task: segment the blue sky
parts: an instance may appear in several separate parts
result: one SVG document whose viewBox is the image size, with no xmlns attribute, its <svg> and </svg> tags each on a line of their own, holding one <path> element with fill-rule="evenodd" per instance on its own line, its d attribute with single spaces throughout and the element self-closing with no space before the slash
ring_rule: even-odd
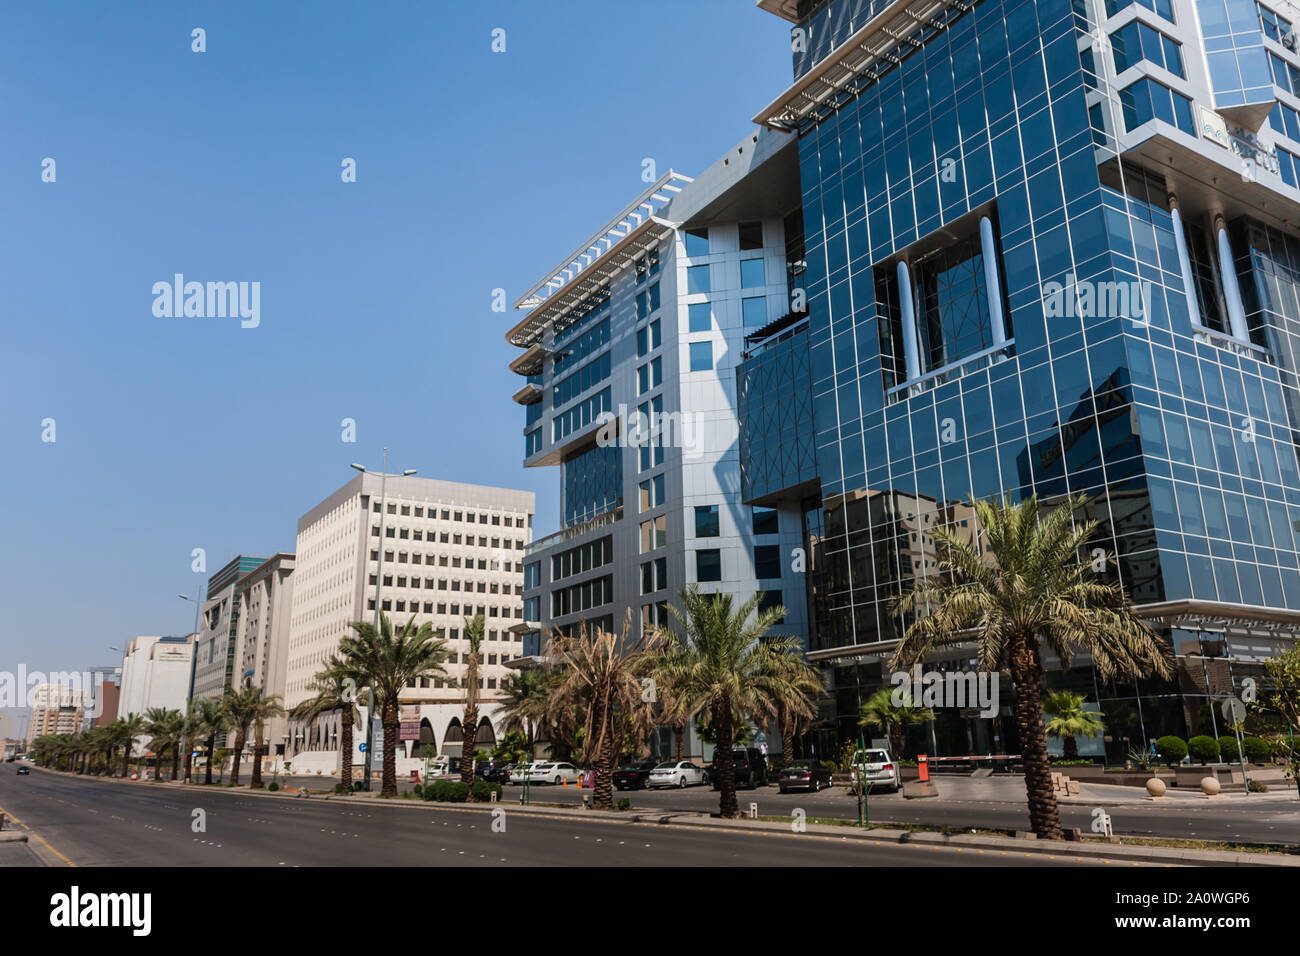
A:
<svg viewBox="0 0 1300 956">
<path fill-rule="evenodd" d="M 641 159 L 696 175 L 749 131 L 749 119 L 789 81 L 788 26 L 745 0 L 356 3 L 245 3 L 5 4 L 0 20 L 0 278 L 4 527 L 0 564 L 6 622 L 0 637 L 0 669 L 77 669 L 121 659 L 109 649 L 137 634 L 186 633 L 194 612 L 175 596 L 200 585 L 190 568 L 192 548 L 206 548 L 209 574 L 233 555 L 293 550 L 297 517 L 352 476 L 351 460 L 377 468 L 386 443 L 393 471 L 414 466 L 425 476 L 535 490 L 540 535 L 557 527 L 557 470 L 521 468 L 523 411 L 509 400 L 518 385 L 504 333 L 518 315 L 491 312 L 491 289 L 504 287 L 511 301 L 641 190 Z M 194 280 L 261 282 L 261 325 L 249 330 L 231 318 L 155 318 L 151 287 L 179 272 Z M 343 157 L 357 160 L 357 183 L 339 180 Z M 506 30 L 506 53 L 490 52 L 491 30 Z M 190 51 L 194 27 L 206 30 L 206 53 Z M 341 441 L 344 418 L 356 420 L 356 444 Z M 56 160 L 56 182 L 41 182 L 44 158 Z M 53 418 L 56 442 L 42 442 L 42 422 Z"/>
</svg>

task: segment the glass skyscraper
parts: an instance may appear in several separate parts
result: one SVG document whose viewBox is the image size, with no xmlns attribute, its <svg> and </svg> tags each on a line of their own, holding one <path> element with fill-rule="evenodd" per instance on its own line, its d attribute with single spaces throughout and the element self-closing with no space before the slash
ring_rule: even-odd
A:
<svg viewBox="0 0 1300 956">
<path fill-rule="evenodd" d="M 977 536 L 971 497 L 1086 494 L 1100 529 L 1092 547 L 1117 559 L 1108 569 L 1180 655 L 1176 679 L 1103 685 L 1085 660 L 1050 673 L 1049 684 L 1084 692 L 1104 713 L 1107 735 L 1095 745 L 1114 760 L 1164 734 L 1215 733 L 1216 705 L 1300 634 L 1300 189 L 1300 54 L 1284 11 L 1250 0 L 980 0 L 969 3 L 874 0 L 759 0 L 759 6 L 790 21 L 794 84 L 755 118 L 761 125 L 797 135 L 803 230 L 793 322 L 749 348 L 737 373 L 745 499 L 803 512 L 810 654 L 834 676 L 827 736 L 854 735 L 858 704 L 886 679 L 884 665 L 904 626 L 889 602 L 937 567 L 933 530 L 943 524 Z M 1010 751 L 1015 745 L 1012 721 L 947 714 L 934 729 L 938 752 Z M 954 650 L 931 666 L 966 669 L 972 655 Z"/>
</svg>

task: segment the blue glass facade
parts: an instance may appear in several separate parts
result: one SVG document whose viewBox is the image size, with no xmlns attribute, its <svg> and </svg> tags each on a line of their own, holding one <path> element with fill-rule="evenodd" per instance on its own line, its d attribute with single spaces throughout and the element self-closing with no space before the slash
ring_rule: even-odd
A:
<svg viewBox="0 0 1300 956">
<path fill-rule="evenodd" d="M 936 567 L 932 531 L 940 523 L 973 529 L 971 497 L 1086 494 L 1101 526 L 1093 546 L 1118 557 L 1111 570 L 1140 605 L 1217 606 L 1165 630 L 1177 647 L 1231 647 L 1234 624 L 1262 612 L 1300 612 L 1300 472 L 1295 451 L 1300 428 L 1300 242 L 1286 230 L 1224 205 L 1212 189 L 1175 195 L 1168 173 L 1118 139 L 1144 122 L 1173 142 L 1197 141 L 1192 95 L 1171 90 L 1164 106 L 1118 90 L 1111 105 L 1098 95 L 1096 49 L 1097 22 L 1134 4 L 1072 0 L 981 0 L 965 13 L 949 12 L 947 30 L 918 27 L 919 47 L 901 41 L 797 125 L 806 251 L 812 421 L 821 503 L 807 511 L 813 653 L 833 662 L 837 651 L 887 645 L 902 633 L 889 602 Z M 1089 670 L 1061 679 L 1103 699 L 1121 740 L 1142 740 L 1154 730 L 1185 735 L 1197 719 L 1172 682 L 1099 688 Z M 796 81 L 884 6 L 861 0 L 831 0 L 794 27 L 811 31 L 812 48 L 794 53 Z M 1179 76 L 1186 58 L 1175 40 L 1145 28 L 1126 31 L 1110 76 L 1138 63 Z M 1252 25 L 1231 31 L 1238 98 L 1216 80 L 1215 96 L 1253 103 L 1269 80 L 1239 66 L 1262 26 L 1251 1 Z M 782 479 L 767 441 L 747 435 L 746 495 L 772 494 Z M 841 663 L 837 687 L 878 682 L 881 669 Z M 1190 4 L 1140 3 L 1155 16 L 1192 18 Z M 1185 693 L 1213 693 L 1214 681 L 1181 669 Z M 742 408 L 743 429 L 771 427 L 772 415 Z M 1198 3 L 1240 18 L 1238 3 Z M 1235 179 L 1236 156 L 1225 152 L 1226 178 Z M 1234 661 L 1227 687 L 1251 667 Z"/>
</svg>

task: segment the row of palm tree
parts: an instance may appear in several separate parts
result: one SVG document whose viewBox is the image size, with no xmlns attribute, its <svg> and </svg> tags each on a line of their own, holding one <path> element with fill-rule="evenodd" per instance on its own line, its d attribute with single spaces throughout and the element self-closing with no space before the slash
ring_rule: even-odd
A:
<svg viewBox="0 0 1300 956">
<path fill-rule="evenodd" d="M 265 695 L 259 687 L 228 691 L 222 698 L 191 700 L 188 717 L 179 710 L 159 707 L 149 709 L 145 714 L 131 713 L 103 727 L 72 734 L 42 736 L 33 740 L 32 753 L 39 764 L 72 771 L 110 773 L 120 749 L 122 776 L 129 776 L 131 760 L 138 738 L 149 737 L 149 747 L 156 756 L 159 777 L 170 752 L 171 780 L 178 779 L 182 751 L 186 781 L 192 776 L 192 754 L 198 741 L 204 742 L 209 759 L 205 772 L 205 784 L 212 784 L 212 767 L 218 735 L 232 732 L 236 734 L 231 783 L 239 784 L 241 758 L 251 729 L 254 734 L 252 788 L 262 788 L 261 763 L 266 751 L 265 726 L 270 719 L 285 714 L 278 697 Z"/>
</svg>

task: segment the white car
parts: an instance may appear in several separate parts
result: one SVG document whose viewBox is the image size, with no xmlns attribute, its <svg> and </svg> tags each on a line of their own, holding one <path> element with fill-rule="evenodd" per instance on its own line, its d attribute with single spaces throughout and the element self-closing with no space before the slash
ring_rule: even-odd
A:
<svg viewBox="0 0 1300 956">
<path fill-rule="evenodd" d="M 522 784 L 527 781 L 532 770 L 543 765 L 544 762 L 538 761 L 521 763 L 512 770 L 509 778 L 511 784 Z"/>
<path fill-rule="evenodd" d="M 854 770 L 873 790 L 880 787 L 888 788 L 892 793 L 897 793 L 901 787 L 901 775 L 899 766 L 885 750 L 868 750 L 855 755 Z"/>
<path fill-rule="evenodd" d="M 580 780 L 580 772 L 575 765 L 565 762 L 548 762 L 533 764 L 528 771 L 528 780 L 532 783 L 549 783 L 557 785 L 564 783 L 578 784 Z"/>
<path fill-rule="evenodd" d="M 689 761 L 670 761 L 659 764 L 651 771 L 647 781 L 647 788 L 675 787 L 682 788 L 689 786 L 705 785 L 706 777 L 703 768 Z"/>
</svg>

